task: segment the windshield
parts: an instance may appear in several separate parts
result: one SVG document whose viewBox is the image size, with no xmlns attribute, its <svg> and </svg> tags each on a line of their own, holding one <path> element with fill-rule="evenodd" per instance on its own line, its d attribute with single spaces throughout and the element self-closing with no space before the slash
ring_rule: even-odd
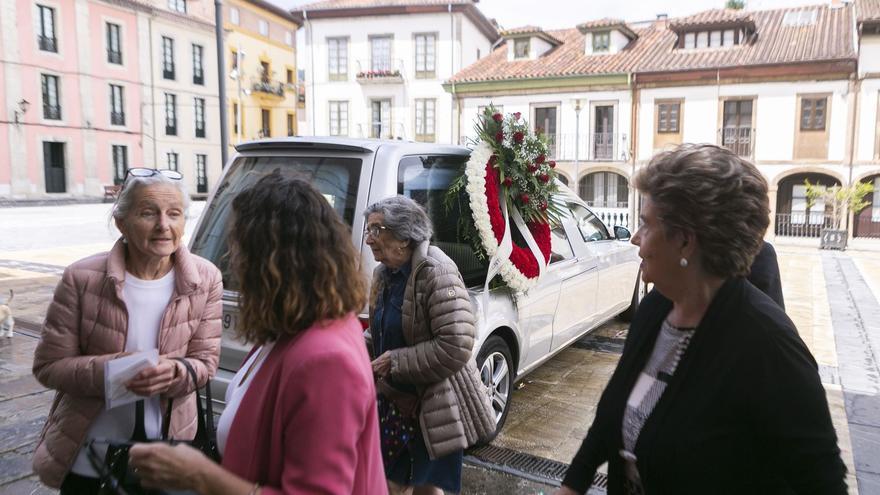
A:
<svg viewBox="0 0 880 495">
<path fill-rule="evenodd" d="M 229 172 L 218 186 L 215 195 L 203 214 L 203 220 L 194 237 L 192 252 L 209 260 L 219 267 L 223 275 L 224 288 L 228 290 L 238 290 L 238 283 L 230 276 L 227 241 L 228 224 L 234 198 L 242 191 L 253 185 L 261 178 L 277 169 L 285 176 L 296 176 L 305 177 L 320 191 L 349 227 L 353 224 L 358 186 L 361 172 L 362 160 L 354 158 L 322 157 L 260 156 L 256 157 L 239 157 L 230 167 Z"/>
</svg>

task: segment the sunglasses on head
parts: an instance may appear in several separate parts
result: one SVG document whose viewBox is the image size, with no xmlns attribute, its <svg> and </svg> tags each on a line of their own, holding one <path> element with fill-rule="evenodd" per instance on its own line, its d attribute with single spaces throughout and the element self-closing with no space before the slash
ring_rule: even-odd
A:
<svg viewBox="0 0 880 495">
<path fill-rule="evenodd" d="M 180 180 L 184 177 L 181 173 L 175 170 L 167 169 L 157 169 L 141 167 L 127 169 L 126 180 L 129 176 L 136 177 L 150 177 L 161 174 L 162 175 L 169 179 L 176 180 Z"/>
</svg>

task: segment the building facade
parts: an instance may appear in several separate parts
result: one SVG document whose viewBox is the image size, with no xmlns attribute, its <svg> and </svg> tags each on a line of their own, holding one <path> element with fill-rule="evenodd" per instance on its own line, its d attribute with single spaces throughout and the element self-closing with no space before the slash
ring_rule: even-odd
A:
<svg viewBox="0 0 880 495">
<path fill-rule="evenodd" d="M 472 121 L 490 101 L 507 113 L 519 111 L 528 118 L 533 129 L 548 136 L 562 176 L 610 223 L 633 225 L 637 197 L 629 186 L 629 178 L 657 152 L 683 142 L 706 142 L 725 146 L 754 161 L 769 181 L 772 224 L 768 237 L 815 238 L 829 221 L 824 202 L 810 203 L 806 198 L 804 180 L 829 186 L 862 180 L 875 181 L 880 168 L 877 158 L 877 99 L 875 42 L 870 36 L 874 14 L 858 4 L 836 4 L 761 11 L 713 10 L 678 19 L 658 18 L 655 22 L 631 25 L 610 18 L 587 22 L 574 29 L 545 32 L 534 26 L 503 32 L 505 43 L 487 57 L 455 75 L 446 85 L 448 91 L 455 82 L 461 122 Z M 856 237 L 875 237 L 871 206 L 852 221 L 864 223 L 849 230 Z"/>
<path fill-rule="evenodd" d="M 305 62 L 307 126 L 300 133 L 310 135 L 340 135 L 357 137 L 395 138 L 448 144 L 459 134 L 452 95 L 443 89 L 442 82 L 489 53 L 498 36 L 494 26 L 477 9 L 473 0 L 455 0 L 441 4 L 428 0 L 389 1 L 371 0 L 352 2 L 344 0 L 329 0 L 307 5 L 293 12 L 305 28 Z"/>
<path fill-rule="evenodd" d="M 0 51 L 3 55 L 0 76 L 0 95 L 6 104 L 4 120 L 0 120 L 0 197 L 19 199 L 103 196 L 105 187 L 121 183 L 129 167 L 141 166 L 178 169 L 183 172 L 192 193 L 206 192 L 212 176 L 218 177 L 220 169 L 218 106 L 212 4 L 182 0 L 156 0 L 149 2 L 85 0 L 13 0 L 0 4 Z"/>
<path fill-rule="evenodd" d="M 296 62 L 295 32 L 299 27 L 294 17 L 288 12 L 262 0 L 230 0 L 224 4 L 224 20 L 227 73 L 227 97 L 230 137 L 230 146 L 245 141 L 267 137 L 292 136 L 298 134 L 297 114 L 298 94 L 298 82 Z"/>
</svg>

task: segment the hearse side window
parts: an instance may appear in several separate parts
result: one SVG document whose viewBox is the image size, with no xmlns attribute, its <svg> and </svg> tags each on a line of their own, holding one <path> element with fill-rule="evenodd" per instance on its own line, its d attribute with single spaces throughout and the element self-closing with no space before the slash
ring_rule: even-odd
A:
<svg viewBox="0 0 880 495">
<path fill-rule="evenodd" d="M 608 240 L 611 238 L 603 222 L 591 212 L 580 205 L 572 203 L 567 204 L 572 212 L 576 222 L 585 242 L 591 242 L 603 240 Z"/>
<path fill-rule="evenodd" d="M 403 157 L 399 163 L 397 192 L 414 200 L 425 208 L 433 225 L 434 233 L 431 243 L 444 251 L 457 265 L 467 286 L 484 284 L 487 265 L 476 257 L 469 243 L 458 239 L 458 219 L 461 214 L 458 202 L 452 202 L 447 210 L 445 203 L 447 191 L 453 181 L 459 177 L 461 168 L 467 157 L 450 155 L 416 155 Z"/>
<path fill-rule="evenodd" d="M 319 157 L 262 156 L 258 157 L 240 157 L 230 167 L 229 172 L 217 187 L 214 197 L 203 213 L 203 221 L 195 235 L 192 251 L 214 263 L 223 273 L 224 288 L 228 290 L 238 290 L 238 283 L 231 274 L 229 268 L 227 237 L 228 224 L 234 198 L 242 191 L 253 185 L 261 178 L 277 169 L 285 176 L 302 176 L 315 185 L 348 225 L 352 226 L 362 164 L 362 160 L 353 158 Z"/>
</svg>

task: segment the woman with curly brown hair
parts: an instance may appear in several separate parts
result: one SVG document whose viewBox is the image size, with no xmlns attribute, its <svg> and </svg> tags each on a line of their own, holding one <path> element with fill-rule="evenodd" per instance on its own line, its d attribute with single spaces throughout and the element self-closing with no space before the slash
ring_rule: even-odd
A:
<svg viewBox="0 0 880 495">
<path fill-rule="evenodd" d="M 633 319 L 621 359 L 598 404 L 596 417 L 557 494 L 585 493 L 599 465 L 608 461 L 608 494 L 718 494 L 787 493 L 846 494 L 845 472 L 816 363 L 782 308 L 745 279 L 770 221 L 766 180 L 752 163 L 715 145 L 683 145 L 658 155 L 635 177 L 634 184 L 643 196 L 639 230 L 631 241 L 640 248 L 642 279 L 655 285 L 642 302 Z"/>
<path fill-rule="evenodd" d="M 232 262 L 240 285 L 240 337 L 257 344 L 228 387 L 225 409 L 218 426 L 218 443 L 224 458 L 221 467 L 188 446 L 141 445 L 131 448 L 131 460 L 146 486 L 193 490 L 205 494 L 309 493 L 374 495 L 387 493 L 380 450 L 375 387 L 361 327 L 354 314 L 365 305 L 367 289 L 349 231 L 324 197 L 304 179 L 285 178 L 277 170 L 237 196 L 233 203 L 233 221 L 230 229 Z"/>
</svg>

